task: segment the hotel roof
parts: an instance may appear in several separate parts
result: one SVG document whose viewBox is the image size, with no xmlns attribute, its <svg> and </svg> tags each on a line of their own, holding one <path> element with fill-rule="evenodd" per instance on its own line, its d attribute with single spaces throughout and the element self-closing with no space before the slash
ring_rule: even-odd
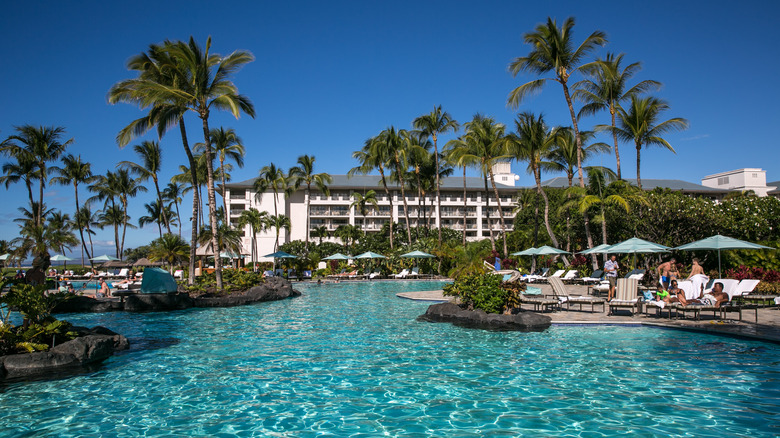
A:
<svg viewBox="0 0 780 438">
<path fill-rule="evenodd" d="M 681 180 L 671 179 L 642 179 L 642 185 L 644 190 L 652 190 L 656 188 L 667 188 L 674 191 L 681 191 L 691 193 L 714 194 L 725 194 L 731 192 L 731 190 L 713 188 Z M 568 179 L 565 177 L 557 177 L 542 182 L 542 186 L 549 187 L 564 188 L 568 187 Z M 633 185 L 637 185 L 636 179 L 625 179 L 625 181 Z M 575 178 L 575 184 L 578 184 L 578 180 Z M 587 178 L 585 178 L 586 183 L 587 185 Z"/>
</svg>

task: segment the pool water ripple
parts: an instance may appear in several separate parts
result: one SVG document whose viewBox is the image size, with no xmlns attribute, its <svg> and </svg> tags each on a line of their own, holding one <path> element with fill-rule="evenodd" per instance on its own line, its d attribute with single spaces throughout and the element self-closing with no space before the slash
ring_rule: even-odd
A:
<svg viewBox="0 0 780 438">
<path fill-rule="evenodd" d="M 440 283 L 412 282 L 373 282 L 300 287 L 304 295 L 296 299 L 228 309 L 196 309 L 172 313 L 71 315 L 67 319 L 82 325 L 103 325 L 128 335 L 134 348 L 114 357 L 94 372 L 61 380 L 8 384 L 1 391 L 0 436 L 355 436 L 608 436 L 631 433 L 647 436 L 722 436 L 727 435 L 776 436 L 780 417 L 780 349 L 776 345 L 649 327 L 585 326 L 556 326 L 539 333 L 492 332 L 417 321 L 429 304 L 395 298 L 395 292 L 438 289 Z"/>
</svg>

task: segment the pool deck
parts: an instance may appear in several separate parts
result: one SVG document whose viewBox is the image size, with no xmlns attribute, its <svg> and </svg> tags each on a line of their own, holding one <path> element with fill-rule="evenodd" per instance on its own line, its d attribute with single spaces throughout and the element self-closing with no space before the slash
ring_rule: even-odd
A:
<svg viewBox="0 0 780 438">
<path fill-rule="evenodd" d="M 758 323 L 755 323 L 755 316 L 752 310 L 743 312 L 743 321 L 713 317 L 712 313 L 702 313 L 700 321 L 695 320 L 690 317 L 686 318 L 673 319 L 657 317 L 652 310 L 648 316 L 641 313 L 632 316 L 630 311 L 620 311 L 613 315 L 607 315 L 607 310 L 601 311 L 599 307 L 592 314 L 587 306 L 581 312 L 576 306 L 570 310 L 554 311 L 544 313 L 552 318 L 552 324 L 586 325 L 591 324 L 641 325 L 662 327 L 704 332 L 715 334 L 748 338 L 780 343 L 780 307 L 770 307 L 758 309 Z M 437 302 L 445 302 L 450 301 L 451 297 L 442 296 L 442 290 L 431 290 L 433 291 L 407 292 L 395 294 L 400 298 L 418 301 Z M 575 294 L 587 295 L 587 287 L 580 285 L 566 285 Z M 551 287 L 546 284 L 533 284 L 542 289 L 542 294 L 552 294 Z"/>
</svg>

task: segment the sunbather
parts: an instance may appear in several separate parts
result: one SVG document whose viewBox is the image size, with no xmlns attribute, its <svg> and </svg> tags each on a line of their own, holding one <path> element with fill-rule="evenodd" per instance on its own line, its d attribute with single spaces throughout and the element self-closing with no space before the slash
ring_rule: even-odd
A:
<svg viewBox="0 0 780 438">
<path fill-rule="evenodd" d="M 704 294 L 697 299 L 690 300 L 686 300 L 683 293 L 678 296 L 679 302 L 684 306 L 691 304 L 695 304 L 713 306 L 717 308 L 729 301 L 729 296 L 723 290 L 723 284 L 717 281 L 713 286 L 712 292 Z"/>
</svg>

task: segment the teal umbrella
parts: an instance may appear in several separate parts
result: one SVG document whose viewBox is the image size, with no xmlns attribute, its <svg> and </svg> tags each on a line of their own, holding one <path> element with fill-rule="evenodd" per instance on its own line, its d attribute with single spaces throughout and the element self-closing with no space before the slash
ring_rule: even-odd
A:
<svg viewBox="0 0 780 438">
<path fill-rule="evenodd" d="M 262 257 L 281 258 L 297 258 L 297 256 L 287 253 L 283 251 L 278 251 L 264 256 Z"/>
<path fill-rule="evenodd" d="M 404 258 L 433 258 L 436 256 L 417 250 L 402 255 L 399 257 Z"/>
<path fill-rule="evenodd" d="M 367 259 L 382 258 L 386 258 L 385 256 L 380 254 L 369 251 L 356 256 L 355 255 L 355 259 Z"/>
<path fill-rule="evenodd" d="M 613 245 L 606 244 L 602 244 L 597 246 L 580 252 L 580 254 L 590 255 L 591 254 L 601 254 L 609 252 L 609 248 L 613 247 L 611 246 Z"/>
<path fill-rule="evenodd" d="M 100 256 L 94 257 L 90 259 L 91 261 L 100 262 L 114 261 L 118 261 L 121 260 L 117 258 L 106 254 Z"/>
<path fill-rule="evenodd" d="M 516 256 L 532 256 L 537 255 L 538 248 L 532 247 L 525 250 L 517 252 L 511 254 L 509 255 Z"/>
<path fill-rule="evenodd" d="M 570 254 L 570 252 L 549 246 L 545 245 L 544 246 L 537 248 L 535 255 L 551 255 Z"/>
<path fill-rule="evenodd" d="M 632 238 L 609 247 L 607 252 L 612 253 L 625 253 L 630 254 L 668 252 L 672 249 L 669 247 L 634 237 Z"/>
<path fill-rule="evenodd" d="M 5 253 L 7 254 L 0 255 L 0 261 L 6 261 L 10 256 L 10 254 L 9 253 Z"/>
<path fill-rule="evenodd" d="M 63 255 L 58 254 L 51 257 L 50 256 L 50 261 L 72 261 L 73 259 Z"/>
<path fill-rule="evenodd" d="M 719 277 L 721 274 L 721 250 L 736 249 L 775 249 L 770 247 L 720 235 L 719 234 L 707 238 L 676 247 L 677 250 L 718 250 Z"/>
<path fill-rule="evenodd" d="M 221 258 L 233 259 L 238 258 L 243 258 L 245 257 L 244 255 L 229 253 L 231 252 L 223 252 L 219 254 Z"/>
<path fill-rule="evenodd" d="M 324 258 L 321 260 L 348 260 L 352 257 L 338 253 L 337 253 L 330 256 Z"/>
</svg>

